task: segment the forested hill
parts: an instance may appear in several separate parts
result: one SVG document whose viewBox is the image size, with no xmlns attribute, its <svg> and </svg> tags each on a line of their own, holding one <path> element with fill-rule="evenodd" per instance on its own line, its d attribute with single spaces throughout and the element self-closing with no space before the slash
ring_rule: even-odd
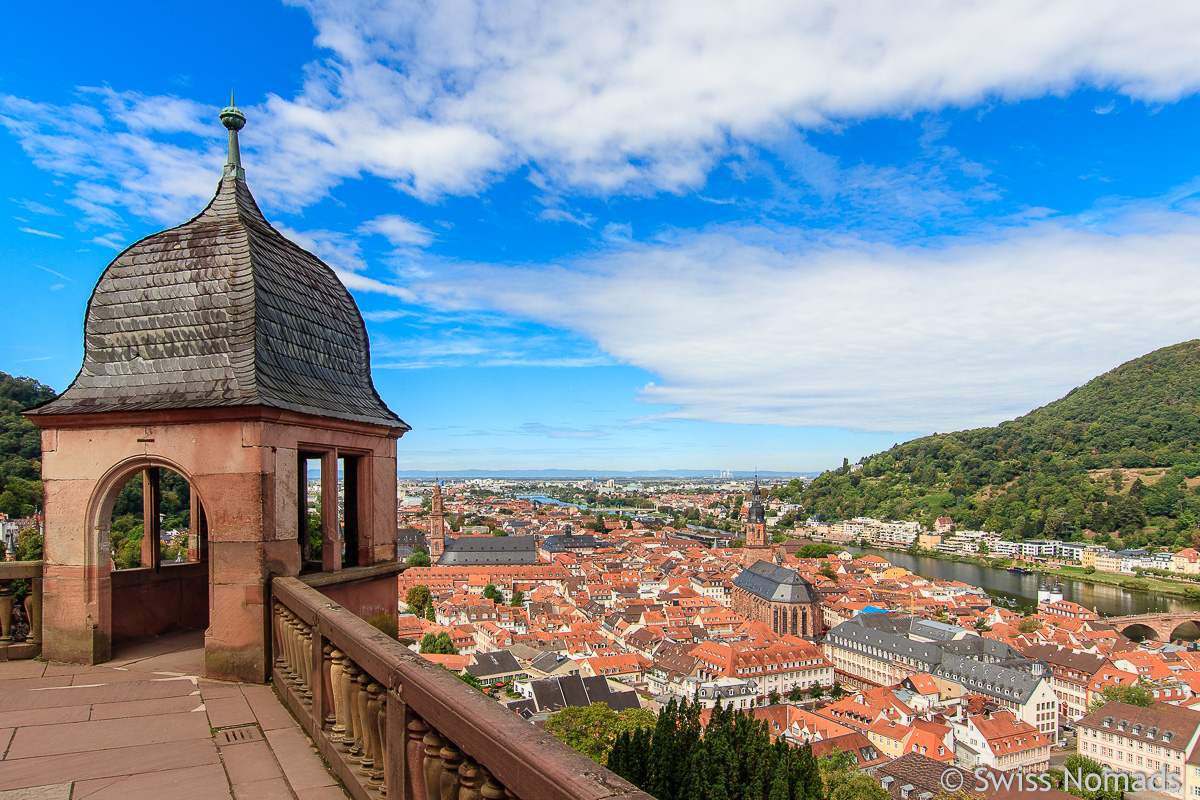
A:
<svg viewBox="0 0 1200 800">
<path fill-rule="evenodd" d="M 992 427 L 922 437 L 820 476 L 803 488 L 798 480 L 776 490 L 774 495 L 798 501 L 826 521 L 866 516 L 919 520 L 930 526 L 938 516 L 949 516 L 961 527 L 989 529 L 1022 539 L 1045 535 L 1081 538 L 1088 528 L 1104 543 L 1117 534 L 1124 546 L 1148 544 L 1190 544 L 1200 514 L 1200 422 L 1200 339 L 1164 348 L 1124 364 L 1047 405 L 1017 419 Z"/>
<path fill-rule="evenodd" d="M 51 388 L 29 378 L 16 377 L 0 372 L 0 513 L 19 518 L 31 515 L 42 502 L 40 455 L 41 450 L 39 429 L 20 415 L 21 411 L 53 398 L 56 394 Z"/>
</svg>

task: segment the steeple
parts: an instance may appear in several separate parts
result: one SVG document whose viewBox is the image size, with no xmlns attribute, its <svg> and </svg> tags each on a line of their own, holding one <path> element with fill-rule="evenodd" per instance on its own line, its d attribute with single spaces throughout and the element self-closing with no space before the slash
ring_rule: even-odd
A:
<svg viewBox="0 0 1200 800">
<path fill-rule="evenodd" d="M 230 105 L 222 110 L 219 114 L 219 118 L 228 131 L 228 141 L 227 160 L 224 170 L 224 175 L 230 175 L 238 179 L 245 180 L 245 174 L 240 161 L 240 150 L 238 132 L 246 125 L 246 118 L 243 112 L 234 105 L 234 95 L 231 89 Z"/>
</svg>

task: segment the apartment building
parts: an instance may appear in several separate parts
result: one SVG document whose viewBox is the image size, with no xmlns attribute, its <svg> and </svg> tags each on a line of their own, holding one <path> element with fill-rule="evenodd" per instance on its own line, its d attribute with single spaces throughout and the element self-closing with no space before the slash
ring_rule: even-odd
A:
<svg viewBox="0 0 1200 800">
<path fill-rule="evenodd" d="M 960 765 L 972 768 L 983 766 L 1006 772 L 1043 772 L 1049 768 L 1051 742 L 1033 726 L 1019 719 L 1009 711 L 1001 711 L 967 716 L 964 722 L 953 724 L 956 747 L 956 760 Z"/>
<path fill-rule="evenodd" d="M 1164 770 L 1182 785 L 1173 791 L 1169 785 L 1165 794 L 1177 798 L 1200 796 L 1200 769 L 1191 763 L 1200 733 L 1200 712 L 1160 703 L 1144 708 L 1117 702 L 1111 702 L 1079 720 L 1078 752 L 1116 771 L 1141 773 L 1147 775 Z"/>
<path fill-rule="evenodd" d="M 895 684 L 913 675 L 928 674 L 960 686 L 958 694 L 971 693 L 983 695 L 1032 726 L 1053 743 L 1057 740 L 1059 703 L 1051 683 L 1050 671 L 1044 662 L 1027 658 L 1010 646 L 959 627 L 894 614 L 862 614 L 829 630 L 823 642 L 824 653 L 845 683 L 863 687 Z"/>
</svg>

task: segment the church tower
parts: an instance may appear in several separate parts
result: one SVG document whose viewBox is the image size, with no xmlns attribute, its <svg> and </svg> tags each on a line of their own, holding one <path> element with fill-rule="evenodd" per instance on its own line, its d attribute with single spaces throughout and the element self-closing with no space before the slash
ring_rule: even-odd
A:
<svg viewBox="0 0 1200 800">
<path fill-rule="evenodd" d="M 444 551 L 445 543 L 445 515 L 440 481 L 435 481 L 431 499 L 431 508 L 429 530 L 429 552 L 431 563 L 437 565 Z"/>
<path fill-rule="evenodd" d="M 767 535 L 765 515 L 765 510 L 761 500 L 761 493 L 758 480 L 756 476 L 750 503 L 747 510 L 747 517 L 745 541 L 743 552 L 743 566 L 749 566 L 760 560 L 772 560 L 771 544 Z"/>
</svg>

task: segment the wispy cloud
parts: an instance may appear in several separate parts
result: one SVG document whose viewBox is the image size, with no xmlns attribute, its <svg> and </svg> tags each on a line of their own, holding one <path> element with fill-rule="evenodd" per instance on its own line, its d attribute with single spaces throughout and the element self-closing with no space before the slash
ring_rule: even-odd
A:
<svg viewBox="0 0 1200 800">
<path fill-rule="evenodd" d="M 10 198 L 10 201 L 31 213 L 47 216 L 62 216 L 62 212 L 41 203 L 25 199 Z"/>
<path fill-rule="evenodd" d="M 70 282 L 74 282 L 74 279 L 57 271 L 38 265 L 33 265 L 38 269 L 67 281 Z"/>
<path fill-rule="evenodd" d="M 64 239 L 61 235 L 54 233 L 27 227 L 20 227 L 19 231 L 43 237 L 58 239 Z"/>
</svg>

